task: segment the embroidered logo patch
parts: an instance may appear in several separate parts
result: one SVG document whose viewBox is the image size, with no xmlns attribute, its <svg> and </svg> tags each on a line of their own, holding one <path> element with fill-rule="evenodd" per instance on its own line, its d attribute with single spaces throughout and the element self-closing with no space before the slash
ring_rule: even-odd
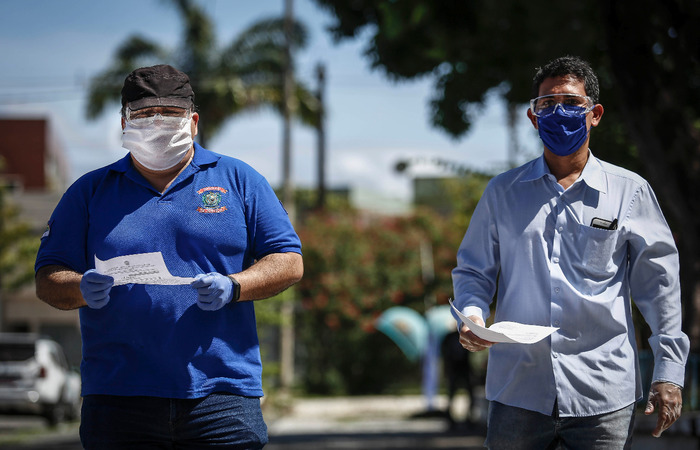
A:
<svg viewBox="0 0 700 450">
<path fill-rule="evenodd" d="M 202 203 L 197 209 L 198 212 L 205 213 L 219 213 L 227 210 L 227 206 L 221 206 L 222 194 L 226 194 L 228 191 L 221 187 L 217 187 L 206 187 L 199 190 L 197 192 L 200 196 Z"/>
</svg>

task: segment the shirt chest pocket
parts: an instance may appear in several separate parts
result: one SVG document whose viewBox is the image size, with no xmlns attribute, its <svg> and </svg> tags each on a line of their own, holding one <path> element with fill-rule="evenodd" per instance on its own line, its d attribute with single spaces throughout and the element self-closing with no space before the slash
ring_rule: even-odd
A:
<svg viewBox="0 0 700 450">
<path fill-rule="evenodd" d="M 578 239 L 579 249 L 582 249 L 581 253 L 581 266 L 587 273 L 602 275 L 609 274 L 614 271 L 615 265 L 614 257 L 619 235 L 619 230 L 608 230 L 596 228 L 588 226 L 580 225 L 578 232 L 579 234 Z"/>
</svg>

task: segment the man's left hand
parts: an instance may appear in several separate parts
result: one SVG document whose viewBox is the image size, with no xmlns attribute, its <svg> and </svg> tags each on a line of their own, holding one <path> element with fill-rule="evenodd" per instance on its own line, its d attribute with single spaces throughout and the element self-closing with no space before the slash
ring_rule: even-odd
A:
<svg viewBox="0 0 700 450">
<path fill-rule="evenodd" d="M 645 414 L 650 415 L 658 408 L 658 416 L 656 428 L 652 432 L 653 437 L 660 437 L 662 433 L 672 425 L 681 416 L 682 402 L 682 392 L 680 387 L 674 384 L 665 382 L 656 382 L 652 384 L 645 410 Z"/>
<path fill-rule="evenodd" d="M 212 311 L 220 309 L 232 300 L 233 290 L 233 283 L 231 279 L 218 273 L 212 272 L 210 273 L 197 275 L 190 285 L 198 291 L 197 305 L 203 310 L 208 311 Z"/>
</svg>

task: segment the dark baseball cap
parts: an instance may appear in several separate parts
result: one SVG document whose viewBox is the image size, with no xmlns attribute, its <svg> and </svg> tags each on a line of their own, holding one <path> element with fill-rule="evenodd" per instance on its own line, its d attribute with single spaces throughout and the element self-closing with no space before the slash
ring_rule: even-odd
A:
<svg viewBox="0 0 700 450">
<path fill-rule="evenodd" d="M 194 104 L 194 95 L 189 78 L 186 74 L 169 65 L 156 65 L 136 69 L 126 77 L 121 93 L 122 97 L 122 108 L 127 106 L 132 110 L 137 110 L 149 107 L 160 106 L 169 106 L 190 109 Z"/>
</svg>

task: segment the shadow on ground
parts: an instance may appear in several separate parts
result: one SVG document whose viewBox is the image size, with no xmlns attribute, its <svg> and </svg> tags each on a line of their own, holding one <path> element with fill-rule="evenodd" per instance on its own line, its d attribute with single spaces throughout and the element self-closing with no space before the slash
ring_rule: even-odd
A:
<svg viewBox="0 0 700 450">
<path fill-rule="evenodd" d="M 339 450 L 362 449 L 422 450 L 427 449 L 456 450 L 470 450 L 483 449 L 485 429 L 459 430 L 412 431 L 411 420 L 404 423 L 406 429 L 402 431 L 380 432 L 367 432 L 357 431 L 342 433 L 326 432 L 322 434 L 278 434 L 270 436 L 270 442 L 265 450 L 305 450 L 310 448 L 321 450 L 328 449 Z"/>
</svg>

